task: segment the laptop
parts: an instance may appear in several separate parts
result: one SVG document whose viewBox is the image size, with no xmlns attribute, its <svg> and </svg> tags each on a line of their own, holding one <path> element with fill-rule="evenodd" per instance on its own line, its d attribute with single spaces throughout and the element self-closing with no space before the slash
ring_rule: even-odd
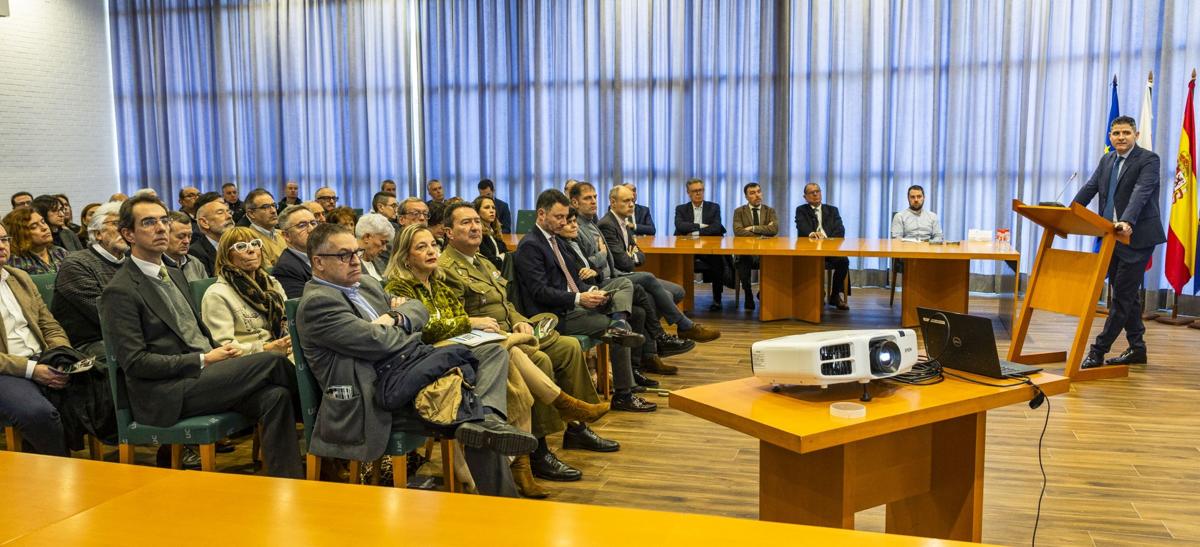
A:
<svg viewBox="0 0 1200 547">
<path fill-rule="evenodd" d="M 948 368 L 999 379 L 1036 373 L 1042 369 L 999 359 L 991 320 L 987 318 L 918 307 L 917 311 L 928 358 L 937 358 L 941 365 Z"/>
</svg>

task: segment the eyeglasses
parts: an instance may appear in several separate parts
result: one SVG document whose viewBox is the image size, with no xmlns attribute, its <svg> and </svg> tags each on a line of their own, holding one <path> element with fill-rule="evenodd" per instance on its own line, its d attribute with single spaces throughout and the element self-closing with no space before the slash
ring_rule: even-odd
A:
<svg viewBox="0 0 1200 547">
<path fill-rule="evenodd" d="M 315 198 L 317 202 L 318 201 L 326 201 L 335 202 L 335 204 L 338 200 L 338 196 L 320 196 Z"/>
<path fill-rule="evenodd" d="M 200 193 L 186 193 L 182 195 L 181 199 L 189 199 L 199 197 Z"/>
<path fill-rule="evenodd" d="M 301 230 L 310 230 L 318 226 L 321 222 L 314 220 L 312 221 L 304 221 L 298 222 L 294 224 L 288 229 L 295 228 Z"/>
<path fill-rule="evenodd" d="M 236 242 L 231 245 L 232 250 L 239 252 L 245 252 L 252 248 L 255 249 L 261 249 L 263 243 L 261 239 L 252 239 L 254 240 Z"/>
<path fill-rule="evenodd" d="M 406 213 L 406 216 L 416 219 L 428 219 L 431 215 L 427 212 L 414 211 Z"/>
<path fill-rule="evenodd" d="M 362 257 L 364 256 L 365 250 L 361 248 L 360 249 L 344 251 L 340 253 L 330 254 L 332 253 L 319 253 L 315 256 L 326 257 L 336 257 L 343 263 L 350 263 L 352 257 L 356 258 L 361 261 Z"/>
<path fill-rule="evenodd" d="M 139 223 L 142 228 L 153 228 L 159 225 L 168 226 L 171 221 L 170 216 L 164 216 L 160 217 L 149 217 L 141 219 Z"/>
<path fill-rule="evenodd" d="M 11 237 L 9 236 L 0 236 L 0 244 L 8 245 L 11 241 Z"/>
<path fill-rule="evenodd" d="M 255 210 L 274 209 L 277 207 L 277 203 L 273 202 L 269 202 L 256 206 L 249 207 L 250 210 Z"/>
</svg>

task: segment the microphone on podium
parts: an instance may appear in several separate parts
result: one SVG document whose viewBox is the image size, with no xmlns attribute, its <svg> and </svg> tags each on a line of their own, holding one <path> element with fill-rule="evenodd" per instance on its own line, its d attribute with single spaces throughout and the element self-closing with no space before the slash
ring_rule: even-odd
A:
<svg viewBox="0 0 1200 547">
<path fill-rule="evenodd" d="M 1062 197 L 1066 189 L 1071 187 L 1071 182 L 1078 177 L 1078 170 L 1069 177 L 1060 190 L 1054 201 L 1042 201 L 1038 202 L 1038 206 L 1044 206 L 1067 207 L 1059 201 Z"/>
</svg>

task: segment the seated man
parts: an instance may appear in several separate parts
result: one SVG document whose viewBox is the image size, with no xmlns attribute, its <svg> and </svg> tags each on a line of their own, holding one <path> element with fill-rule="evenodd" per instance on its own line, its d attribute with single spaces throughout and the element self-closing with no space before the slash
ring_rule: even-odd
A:
<svg viewBox="0 0 1200 547">
<path fill-rule="evenodd" d="M 265 267 L 271 268 L 287 246 L 286 242 L 277 226 L 279 213 L 274 198 L 270 192 L 261 188 L 256 188 L 249 193 L 245 199 L 245 218 L 249 221 L 248 226 L 255 230 L 262 243 L 262 257 Z M 218 272 L 213 272 L 215 277 Z"/>
<path fill-rule="evenodd" d="M 705 183 L 698 179 L 692 179 L 687 182 L 687 190 L 690 202 L 677 206 L 675 213 L 675 235 L 708 236 L 723 236 L 726 232 L 721 219 L 720 206 L 716 203 L 704 200 Z M 700 255 L 695 259 L 705 267 L 705 280 L 712 283 L 713 302 L 710 306 L 709 311 L 720 311 L 722 307 L 721 299 L 725 278 L 725 257 L 718 255 Z"/>
<path fill-rule="evenodd" d="M 190 254 L 200 260 L 210 276 L 214 271 L 214 263 L 217 246 L 221 236 L 226 229 L 234 225 L 232 214 L 226 201 L 219 195 L 215 193 L 208 193 L 201 196 L 197 201 L 197 222 L 201 233 L 200 237 L 193 237 L 190 246 Z M 235 193 L 237 186 L 233 186 Z"/>
<path fill-rule="evenodd" d="M 410 355 L 427 353 L 429 347 L 421 342 L 421 329 L 428 319 L 428 313 L 420 301 L 397 297 L 389 300 L 378 283 L 361 274 L 361 248 L 352 232 L 341 225 L 326 223 L 313 230 L 308 239 L 308 251 L 313 260 L 313 279 L 306 285 L 296 320 L 300 343 L 313 373 L 323 391 L 333 386 L 349 386 L 357 397 L 333 401 L 355 405 L 351 408 L 334 407 L 327 395 L 316 419 L 310 449 L 321 456 L 373 462 L 384 454 L 391 430 L 412 429 L 419 433 L 423 429 L 409 411 L 391 413 L 379 406 L 376 396 L 376 364 L 390 359 L 401 363 Z M 468 422 L 457 427 L 454 434 L 462 445 L 470 469 L 480 493 L 516 497 L 516 493 L 506 456 L 525 454 L 536 448 L 536 440 L 505 422 L 508 355 L 499 344 L 485 344 L 469 350 L 478 358 L 474 391 L 486 414 L 481 422 Z"/>
<path fill-rule="evenodd" d="M 564 334 L 578 334 L 613 342 L 611 357 L 614 380 L 613 409 L 636 412 L 653 412 L 658 406 L 633 394 L 634 380 L 629 348 L 643 345 L 645 338 L 632 331 L 627 320 L 632 310 L 633 286 L 629 280 L 621 278 L 614 279 L 601 288 L 582 289 L 587 286 L 569 266 L 565 258 L 570 251 L 555 233 L 565 224 L 569 208 L 569 199 L 557 189 L 543 191 L 538 197 L 536 228 L 523 238 L 518 246 L 515 258 L 523 310 L 528 314 L 553 313 L 559 317 L 558 331 Z"/>
<path fill-rule="evenodd" d="M 845 229 L 838 208 L 822 203 L 822 194 L 820 186 L 815 183 L 808 183 L 803 190 L 807 204 L 796 207 L 795 222 L 798 236 L 818 239 L 831 238 L 845 238 Z M 845 293 L 845 284 L 848 273 L 849 261 L 847 257 L 826 257 L 825 268 L 833 270 L 833 275 L 828 303 L 842 310 L 849 310 Z"/>
<path fill-rule="evenodd" d="M 189 295 L 188 285 L 180 271 L 162 265 L 162 255 L 166 248 L 169 219 L 166 206 L 155 197 L 139 196 L 123 202 L 119 214 L 118 230 L 131 247 L 129 257 L 102 292 L 100 308 L 106 323 L 105 333 L 125 379 L 133 418 L 138 422 L 161 427 L 171 426 L 184 417 L 234 411 L 263 424 L 262 441 L 266 472 L 273 477 L 301 478 L 303 474 L 292 406 L 296 372 L 285 356 L 271 352 L 243 356 L 230 343 L 216 348 Z"/>
<path fill-rule="evenodd" d="M 636 203 L 637 193 L 636 185 L 631 182 L 625 182 L 622 186 L 628 188 L 632 193 L 634 204 L 634 231 L 637 236 L 647 235 L 651 236 L 656 235 L 656 228 L 651 215 L 650 210 L 647 206 Z"/>
<path fill-rule="evenodd" d="M 210 277 L 210 273 L 199 259 L 189 254 L 192 239 L 198 237 L 206 237 L 202 234 L 198 234 L 193 230 L 186 214 L 179 211 L 174 211 L 168 214 L 171 218 L 168 247 L 163 256 L 164 265 L 181 270 L 188 282 Z"/>
<path fill-rule="evenodd" d="M 52 312 L 79 351 L 97 357 L 105 356 L 101 334 L 99 300 L 104 287 L 121 266 L 129 247 L 116 228 L 120 203 L 109 202 L 102 205 L 95 210 L 87 228 L 91 246 L 83 251 L 70 254 L 63 262 L 56 277 Z"/>
<path fill-rule="evenodd" d="M 448 244 L 438 263 L 447 276 L 447 283 L 456 289 L 464 303 L 467 313 L 473 317 L 491 317 L 505 332 L 532 333 L 530 322 L 508 299 L 508 283 L 496 267 L 479 252 L 482 239 L 482 224 L 479 214 L 469 203 L 458 203 L 445 208 Z M 550 344 L 541 347 L 531 359 L 567 393 L 590 404 L 600 401 L 591 381 L 579 342 L 569 336 L 556 336 Z M 576 480 L 583 477 L 580 471 L 558 460 L 545 443 L 545 436 L 563 430 L 563 423 L 549 406 L 536 403 L 533 408 L 533 434 L 539 441 L 539 447 L 531 456 L 534 476 L 549 480 Z M 601 438 L 583 422 L 567 423 L 563 438 L 563 448 L 579 448 L 601 452 L 610 452 L 620 450 L 617 442 Z"/>
<path fill-rule="evenodd" d="M 279 216 L 279 227 L 288 246 L 281 254 L 272 271 L 272 276 L 279 281 L 289 299 L 301 297 L 305 286 L 312 277 L 311 263 L 307 253 L 307 241 L 310 233 L 319 223 L 309 208 L 303 205 L 287 207 Z"/>
<path fill-rule="evenodd" d="M 4 226 L 0 224 L 0 323 L 4 336 L 0 336 L 0 417 L 5 422 L 14 425 L 34 452 L 48 455 L 69 456 L 64 435 L 64 428 L 59 413 L 42 392 L 39 386 L 56 390 L 66 387 L 69 376 L 45 364 L 37 363 L 37 356 L 47 349 L 70 345 L 67 337 L 46 306 L 34 283 L 27 273 L 7 265 L 10 252 L 10 239 Z"/>
<path fill-rule="evenodd" d="M 919 185 L 913 185 L 908 188 L 907 195 L 909 208 L 898 212 L 893 216 L 890 229 L 891 238 L 914 239 L 922 241 L 935 240 L 942 240 L 943 234 L 938 217 L 934 212 L 924 209 L 925 195 L 923 187 Z"/>
<path fill-rule="evenodd" d="M 747 200 L 747 204 L 739 207 L 734 211 L 734 228 L 735 236 L 744 237 L 775 237 L 778 233 L 777 217 L 774 209 L 763 204 L 763 200 L 761 186 L 755 182 L 750 182 L 744 186 L 743 193 Z M 751 271 L 760 267 L 760 256 L 738 256 L 735 265 L 741 281 L 742 289 L 745 293 L 744 308 L 748 310 L 755 310 L 755 299 L 751 289 Z"/>
</svg>

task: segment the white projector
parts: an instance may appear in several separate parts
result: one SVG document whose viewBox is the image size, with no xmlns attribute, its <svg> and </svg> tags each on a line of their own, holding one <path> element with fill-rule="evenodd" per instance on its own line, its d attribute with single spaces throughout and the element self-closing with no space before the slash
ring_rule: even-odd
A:
<svg viewBox="0 0 1200 547">
<path fill-rule="evenodd" d="M 866 384 L 872 380 L 885 378 L 908 372 L 918 361 L 917 340 L 913 329 L 881 329 L 877 330 L 842 330 L 786 336 L 752 343 L 751 360 L 753 374 L 775 385 L 802 385 L 827 387 L 832 384 L 855 382 Z"/>
</svg>

